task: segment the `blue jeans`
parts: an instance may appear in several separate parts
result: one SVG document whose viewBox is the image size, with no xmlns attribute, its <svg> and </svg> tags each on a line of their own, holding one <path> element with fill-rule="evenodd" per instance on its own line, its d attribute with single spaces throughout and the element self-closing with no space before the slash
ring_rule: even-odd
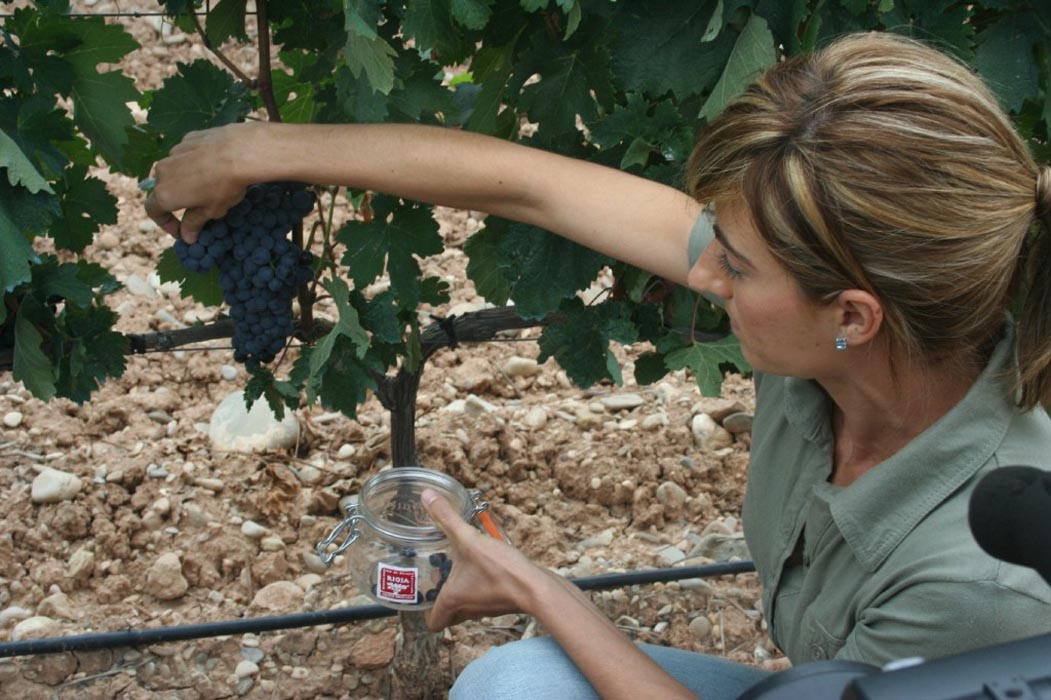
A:
<svg viewBox="0 0 1051 700">
<path fill-rule="evenodd" d="M 597 700 L 598 694 L 554 640 L 544 637 L 512 642 L 489 650 L 485 655 L 468 665 L 456 682 L 450 693 L 450 700 Z M 657 645 L 639 644 L 640 648 L 676 679 L 705 700 L 733 700 L 750 687 L 768 676 L 769 672 L 716 657 Z"/>
</svg>

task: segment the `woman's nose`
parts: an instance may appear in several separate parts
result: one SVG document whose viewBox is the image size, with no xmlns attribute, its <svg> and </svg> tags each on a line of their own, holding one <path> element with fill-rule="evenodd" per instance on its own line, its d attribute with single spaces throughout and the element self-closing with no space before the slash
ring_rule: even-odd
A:
<svg viewBox="0 0 1051 700">
<path fill-rule="evenodd" d="M 721 305 L 723 301 L 732 297 L 732 281 L 726 273 L 719 265 L 716 257 L 718 252 L 714 250 L 719 244 L 713 242 L 704 251 L 688 274 L 687 281 L 689 288 L 700 293 L 709 300 Z"/>
</svg>

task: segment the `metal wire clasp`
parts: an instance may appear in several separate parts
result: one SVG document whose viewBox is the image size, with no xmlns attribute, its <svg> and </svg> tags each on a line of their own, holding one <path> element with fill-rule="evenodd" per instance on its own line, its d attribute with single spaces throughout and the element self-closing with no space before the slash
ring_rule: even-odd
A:
<svg viewBox="0 0 1051 700">
<path fill-rule="evenodd" d="M 324 564 L 331 565 L 335 558 L 351 546 L 361 534 L 357 526 L 357 522 L 365 519 L 364 516 L 358 514 L 356 504 L 344 507 L 344 512 L 347 517 L 338 523 L 325 539 L 318 543 L 315 548 L 318 555 Z M 344 536 L 343 540 L 333 551 L 329 552 L 328 548 L 335 543 L 340 536 Z"/>
<path fill-rule="evenodd" d="M 473 519 L 481 513 L 488 510 L 490 504 L 482 498 L 483 494 L 483 491 L 479 489 L 473 489 L 468 491 L 468 494 L 471 500 L 472 506 L 472 511 L 471 518 Z"/>
</svg>

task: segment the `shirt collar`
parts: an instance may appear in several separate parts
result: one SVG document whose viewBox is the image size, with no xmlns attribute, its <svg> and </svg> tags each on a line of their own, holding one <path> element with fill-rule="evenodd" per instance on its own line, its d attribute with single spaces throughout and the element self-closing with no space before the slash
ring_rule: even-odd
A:
<svg viewBox="0 0 1051 700">
<path fill-rule="evenodd" d="M 897 453 L 865 473 L 848 487 L 836 487 L 825 481 L 831 471 L 832 438 L 826 394 L 816 383 L 808 380 L 789 379 L 785 394 L 787 419 L 809 440 L 826 445 L 829 450 L 829 468 L 815 484 L 814 495 L 828 503 L 834 521 L 863 566 L 870 571 L 875 570 L 918 523 L 976 473 L 993 455 L 1001 443 L 1016 412 L 1004 372 L 1013 360 L 1013 332 L 1009 323 L 1006 332 L 994 350 L 987 366 L 960 402 Z"/>
</svg>

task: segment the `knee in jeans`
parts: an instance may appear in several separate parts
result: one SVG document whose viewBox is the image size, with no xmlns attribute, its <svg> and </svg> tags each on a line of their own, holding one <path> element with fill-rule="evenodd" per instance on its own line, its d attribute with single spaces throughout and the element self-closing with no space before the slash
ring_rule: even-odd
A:
<svg viewBox="0 0 1051 700">
<path fill-rule="evenodd" d="M 450 700 L 495 700 L 533 697 L 529 688 L 535 685 L 538 675 L 553 671 L 566 657 L 556 643 L 547 638 L 513 642 L 492 648 L 485 654 L 468 665 L 457 679 L 450 693 Z"/>
</svg>

